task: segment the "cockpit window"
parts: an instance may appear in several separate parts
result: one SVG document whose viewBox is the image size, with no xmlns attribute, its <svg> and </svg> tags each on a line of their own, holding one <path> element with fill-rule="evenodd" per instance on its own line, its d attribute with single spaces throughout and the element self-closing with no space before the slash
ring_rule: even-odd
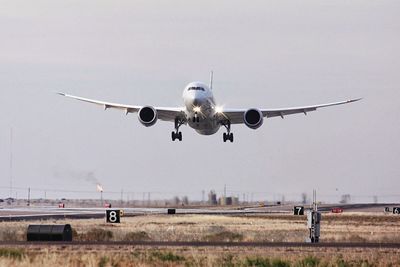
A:
<svg viewBox="0 0 400 267">
<path fill-rule="evenodd" d="M 190 87 L 189 86 L 188 91 L 192 90 L 196 90 L 205 91 L 205 89 L 201 87 Z"/>
</svg>

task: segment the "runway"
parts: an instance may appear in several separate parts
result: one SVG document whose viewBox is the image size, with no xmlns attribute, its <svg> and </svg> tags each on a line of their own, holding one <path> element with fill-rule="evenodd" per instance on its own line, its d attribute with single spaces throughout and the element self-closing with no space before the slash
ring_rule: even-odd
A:
<svg viewBox="0 0 400 267">
<path fill-rule="evenodd" d="M 23 208 L 12 208 L 0 209 L 0 221 L 14 221 L 27 220 L 50 219 L 63 219 L 67 218 L 72 219 L 77 219 L 100 218 L 104 217 L 106 208 L 66 208 L 44 207 L 25 207 Z M 199 214 L 210 215 L 214 214 L 219 215 L 257 214 L 274 213 L 289 213 L 289 210 L 269 210 L 258 208 L 228 209 L 202 208 L 181 208 L 176 210 L 176 214 Z M 124 216 L 133 216 L 155 214 L 167 214 L 169 208 L 122 208 L 116 207 L 111 210 L 124 210 Z"/>
<path fill-rule="evenodd" d="M 12 221 L 50 219 L 78 219 L 103 218 L 105 213 L 106 208 L 81 208 L 77 207 L 71 208 L 60 208 L 52 206 L 32 206 L 30 207 L 4 207 L 0 208 L 0 221 Z M 273 205 L 262 207 L 257 206 L 243 207 L 206 207 L 176 208 L 176 214 L 187 214 L 222 215 L 235 215 L 258 214 L 293 214 L 293 204 L 291 205 Z M 320 205 L 319 210 L 323 212 L 329 212 L 334 207 L 339 207 L 345 211 L 359 211 L 372 212 L 383 211 L 385 206 L 398 206 L 400 205 L 391 203 L 389 204 L 352 204 L 330 205 Z M 132 216 L 156 214 L 167 214 L 168 208 L 124 207 L 116 207 L 112 210 L 118 209 L 124 211 L 124 216 Z"/>
</svg>

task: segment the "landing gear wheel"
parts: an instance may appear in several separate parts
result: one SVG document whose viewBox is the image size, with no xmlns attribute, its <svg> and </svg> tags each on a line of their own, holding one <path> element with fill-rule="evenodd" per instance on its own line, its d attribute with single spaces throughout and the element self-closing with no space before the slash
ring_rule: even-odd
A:
<svg viewBox="0 0 400 267">
<path fill-rule="evenodd" d="M 234 141 L 233 133 L 223 133 L 223 140 L 225 143 L 228 139 L 231 143 Z"/>
<path fill-rule="evenodd" d="M 182 132 L 173 132 L 172 131 L 171 136 L 172 141 L 175 141 L 177 139 L 180 141 L 182 141 Z"/>
<path fill-rule="evenodd" d="M 230 132 L 229 136 L 228 140 L 229 139 L 231 143 L 234 141 L 233 133 L 231 133 Z"/>
</svg>

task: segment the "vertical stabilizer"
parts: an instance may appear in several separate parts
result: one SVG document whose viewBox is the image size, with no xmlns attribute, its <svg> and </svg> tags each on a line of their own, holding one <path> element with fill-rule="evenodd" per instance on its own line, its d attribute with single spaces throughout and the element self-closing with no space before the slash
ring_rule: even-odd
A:
<svg viewBox="0 0 400 267">
<path fill-rule="evenodd" d="M 213 71 L 211 71 L 210 74 L 210 82 L 209 86 L 212 91 L 213 83 Z"/>
</svg>

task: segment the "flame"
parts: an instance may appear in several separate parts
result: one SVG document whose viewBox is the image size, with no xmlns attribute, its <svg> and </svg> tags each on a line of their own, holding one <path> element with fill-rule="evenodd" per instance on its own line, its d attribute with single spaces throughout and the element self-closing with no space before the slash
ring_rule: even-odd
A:
<svg viewBox="0 0 400 267">
<path fill-rule="evenodd" d="M 104 191 L 103 188 L 100 184 L 97 184 L 96 188 L 97 186 L 97 191 L 102 192 Z"/>
</svg>

